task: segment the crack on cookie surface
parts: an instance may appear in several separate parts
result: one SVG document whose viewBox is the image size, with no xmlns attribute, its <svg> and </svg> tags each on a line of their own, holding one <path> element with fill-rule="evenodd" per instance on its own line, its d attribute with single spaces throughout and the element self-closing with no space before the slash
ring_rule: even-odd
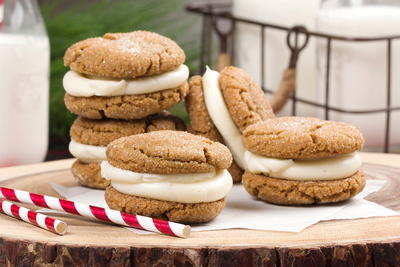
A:
<svg viewBox="0 0 400 267">
<path fill-rule="evenodd" d="M 151 70 L 153 63 L 151 59 L 149 62 L 149 64 L 146 68 L 145 75 L 149 75 L 150 72 L 151 74 Z"/>
</svg>

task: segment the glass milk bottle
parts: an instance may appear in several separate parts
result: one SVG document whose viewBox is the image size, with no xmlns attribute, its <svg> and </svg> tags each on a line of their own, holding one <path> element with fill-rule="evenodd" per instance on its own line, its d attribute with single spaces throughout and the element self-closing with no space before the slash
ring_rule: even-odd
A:
<svg viewBox="0 0 400 267">
<path fill-rule="evenodd" d="M 351 42 L 332 40 L 331 46 L 330 77 L 330 105 L 336 107 L 349 110 L 366 110 L 386 108 L 388 63 L 387 56 L 388 40 L 364 42 Z M 323 0 L 319 11 L 316 24 L 318 30 L 325 33 L 349 37 L 362 37 L 367 38 L 400 35 L 400 0 Z M 375 146 L 380 147 L 384 144 L 386 114 L 382 113 L 370 114 L 351 114 L 331 112 L 329 119 L 347 122 L 354 124 L 363 132 L 366 142 L 366 146 L 370 149 Z M 400 80 L 398 76 L 400 69 L 400 40 L 394 39 L 391 44 L 392 50 L 391 59 L 392 73 L 391 86 L 391 106 L 400 106 Z M 326 55 L 327 49 L 327 41 L 322 39 L 317 42 L 318 64 L 318 90 L 320 100 L 323 104 L 325 93 Z M 392 112 L 390 128 L 390 144 L 400 144 L 400 112 Z"/>
<path fill-rule="evenodd" d="M 48 141 L 48 112 L 49 90 L 49 59 L 50 55 L 49 42 L 45 27 L 36 0 L 0 0 L 3 4 L 3 15 L 0 24 L 0 167 L 39 162 L 44 160 L 47 151 Z"/>
</svg>

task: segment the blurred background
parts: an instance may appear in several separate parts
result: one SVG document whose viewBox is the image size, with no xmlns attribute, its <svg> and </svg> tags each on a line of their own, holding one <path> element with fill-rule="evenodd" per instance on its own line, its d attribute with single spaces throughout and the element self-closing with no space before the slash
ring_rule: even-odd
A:
<svg viewBox="0 0 400 267">
<path fill-rule="evenodd" d="M 62 65 L 64 52 L 72 44 L 83 39 L 100 36 L 107 32 L 127 32 L 137 30 L 153 31 L 172 38 L 184 49 L 191 74 L 201 73 L 206 64 L 218 69 L 230 64 L 241 67 L 252 75 L 267 93 L 273 102 L 284 87 L 284 105 L 277 108 L 279 116 L 292 115 L 312 116 L 355 124 L 366 135 L 366 151 L 400 152 L 400 80 L 396 74 L 400 71 L 400 0 L 248 0 L 204 1 L 172 0 L 40 0 L 36 1 L 20 0 L 0 0 L 0 102 L 0 111 L 3 115 L 0 119 L 0 166 L 20 164 L 8 155 L 13 151 L 23 151 L 27 155 L 46 146 L 47 139 L 39 140 L 47 124 L 47 117 L 40 121 L 37 114 L 48 114 L 48 148 L 44 152 L 48 160 L 68 157 L 69 129 L 75 116 L 67 111 L 63 102 L 62 77 L 68 69 Z M 34 87 L 41 88 L 46 84 L 29 77 L 41 70 L 46 73 L 46 55 L 50 56 L 50 77 L 49 90 L 39 99 Z M 43 37 L 40 41 L 33 38 L 22 41 L 11 37 L 10 33 L 32 34 Z M 189 122 L 182 103 L 173 107 L 170 111 Z M 7 100 L 14 97 L 16 91 L 20 95 L 15 102 Z M 12 112 L 13 108 L 20 108 L 22 116 Z M 41 104 L 42 99 L 49 100 L 49 105 Z M 25 60 L 30 56 L 32 63 Z"/>
</svg>

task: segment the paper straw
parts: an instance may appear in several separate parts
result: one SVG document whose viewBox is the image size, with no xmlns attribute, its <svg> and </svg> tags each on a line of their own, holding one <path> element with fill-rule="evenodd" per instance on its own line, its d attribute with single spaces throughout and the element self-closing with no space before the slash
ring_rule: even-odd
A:
<svg viewBox="0 0 400 267">
<path fill-rule="evenodd" d="M 24 207 L 19 206 L 12 203 L 4 200 L 0 200 L 0 213 L 2 213 L 21 220 L 39 227 L 57 234 L 62 235 L 66 234 L 67 228 L 67 224 L 62 221 L 49 217 L 40 213 L 35 212 L 28 209 Z"/>
<path fill-rule="evenodd" d="M 30 204 L 42 207 L 65 212 L 90 218 L 121 225 L 154 232 L 185 238 L 189 237 L 191 229 L 190 226 L 181 224 L 133 214 L 130 214 L 111 209 L 94 206 L 81 203 L 33 193 L 19 190 L 2 187 L 0 187 L 0 198 L 4 198 L 13 201 Z"/>
</svg>

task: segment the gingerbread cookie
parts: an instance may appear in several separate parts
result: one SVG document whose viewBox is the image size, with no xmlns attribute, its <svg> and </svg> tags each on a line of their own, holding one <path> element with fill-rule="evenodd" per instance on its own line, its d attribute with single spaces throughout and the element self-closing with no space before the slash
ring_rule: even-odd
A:
<svg viewBox="0 0 400 267">
<path fill-rule="evenodd" d="M 183 131 L 185 128 L 183 121 L 177 117 L 167 113 L 159 113 L 140 120 L 92 120 L 80 117 L 75 120 L 70 130 L 71 140 L 69 147 L 71 154 L 77 158 L 71 169 L 74 176 L 80 184 L 90 187 L 99 188 L 106 188 L 110 182 L 102 178 L 100 174 L 100 162 L 106 158 L 105 151 L 108 144 L 114 140 L 126 136 L 161 130 L 174 130 Z"/>
<path fill-rule="evenodd" d="M 361 170 L 349 177 L 330 181 L 299 181 L 273 178 L 260 174 L 256 174 L 246 171 L 243 176 L 243 184 L 247 191 L 252 195 L 271 203 L 286 205 L 292 205 L 317 204 L 336 202 L 346 200 L 358 194 L 365 187 L 365 177 Z"/>
<path fill-rule="evenodd" d="M 330 157 L 342 154 L 350 153 L 361 149 L 363 145 L 363 138 L 361 133 L 352 125 L 340 122 L 325 121 L 316 118 L 306 117 L 281 117 L 258 124 L 253 125 L 249 127 L 243 132 L 244 142 L 248 150 L 256 154 L 264 155 L 269 157 L 302 159 Z"/>
<path fill-rule="evenodd" d="M 271 106 L 266 96 L 259 85 L 253 81 L 252 77 L 241 69 L 233 66 L 230 66 L 223 69 L 221 72 L 219 80 L 220 88 L 231 117 L 241 132 L 249 126 L 260 121 L 275 117 Z"/>
<path fill-rule="evenodd" d="M 244 147 L 241 140 L 241 133 L 247 126 L 266 119 L 274 117 L 272 109 L 267 99 L 262 90 L 252 79 L 249 75 L 239 68 L 233 67 L 227 67 L 219 74 L 208 69 L 203 77 L 197 76 L 192 77 L 189 82 L 189 93 L 185 100 L 187 110 L 189 114 L 191 123 L 190 130 L 194 133 L 226 144 L 230 148 L 234 158 L 232 165 L 229 169 L 235 182 L 240 182 L 244 167 L 243 158 L 239 155 L 243 153 Z M 231 145 L 233 143 L 239 144 L 235 146 Z"/>
<path fill-rule="evenodd" d="M 192 203 L 183 203 L 153 199 L 124 194 L 118 191 L 111 186 L 105 190 L 105 198 L 109 207 L 113 209 L 120 210 L 129 213 L 138 214 L 142 214 L 150 217 L 177 222 L 182 222 L 190 224 L 193 223 L 199 223 L 211 221 L 214 218 L 220 214 L 225 205 L 224 199 L 217 200 L 212 202 Z"/>
<path fill-rule="evenodd" d="M 180 102 L 185 96 L 188 90 L 187 79 L 189 75 L 189 69 L 184 64 L 185 56 L 183 50 L 173 41 L 158 34 L 144 31 L 137 31 L 128 33 L 109 33 L 101 37 L 84 40 L 73 45 L 66 51 L 64 58 L 64 64 L 72 69 L 65 74 L 63 81 L 63 86 L 66 92 L 64 100 L 68 110 L 77 115 L 92 119 L 110 118 L 115 119 L 140 119 L 154 113 L 160 112 Z"/>
<path fill-rule="evenodd" d="M 166 130 L 124 137 L 110 143 L 107 148 L 107 161 L 102 162 L 101 166 L 102 176 L 112 182 L 106 191 L 105 198 L 109 206 L 114 209 L 178 222 L 191 223 L 197 223 L 209 221 L 220 213 L 225 204 L 225 198 L 232 186 L 232 179 L 226 168 L 230 166 L 232 157 L 228 149 L 223 145 L 203 137 L 184 132 Z"/>
<path fill-rule="evenodd" d="M 361 133 L 354 127 L 346 123 L 326 121 L 314 118 L 292 117 L 283 117 L 263 121 L 248 127 L 243 133 L 245 143 L 248 150 L 245 155 L 247 169 L 243 176 L 242 182 L 246 190 L 252 195 L 269 202 L 277 204 L 290 205 L 318 204 L 342 201 L 348 199 L 361 192 L 365 185 L 365 178 L 363 173 L 360 169 L 362 163 L 357 151 L 362 148 L 364 140 Z"/>
<path fill-rule="evenodd" d="M 68 48 L 64 56 L 64 65 L 69 67 L 76 72 L 93 76 L 115 78 L 132 78 L 155 75 L 174 70 L 184 63 L 185 59 L 185 52 L 172 40 L 156 33 L 144 31 L 135 31 L 127 33 L 106 33 L 103 37 L 91 38 L 81 41 Z"/>
<path fill-rule="evenodd" d="M 194 135 L 184 132 L 162 131 L 152 133 L 126 137 L 118 139 L 110 144 L 107 149 L 107 160 L 114 166 L 119 168 L 136 172 L 167 174 L 198 173 L 204 173 L 213 171 L 216 169 L 227 169 L 231 163 L 232 159 L 230 152 L 225 146 L 217 142 L 213 142 L 206 138 Z"/>
<path fill-rule="evenodd" d="M 148 94 L 115 96 L 107 97 L 98 96 L 84 97 L 76 97 L 66 93 L 64 98 L 64 102 L 67 108 L 71 113 L 91 119 L 104 119 L 108 118 L 117 119 L 140 119 L 152 114 L 162 111 L 182 101 L 188 92 L 188 84 L 184 83 L 180 87 L 176 88 Z"/>
<path fill-rule="evenodd" d="M 104 189 L 108 187 L 110 183 L 109 181 L 101 177 L 100 166 L 99 162 L 86 163 L 79 160 L 75 160 L 71 167 L 71 171 L 76 180 L 80 184 L 89 187 L 99 189 Z"/>
</svg>

